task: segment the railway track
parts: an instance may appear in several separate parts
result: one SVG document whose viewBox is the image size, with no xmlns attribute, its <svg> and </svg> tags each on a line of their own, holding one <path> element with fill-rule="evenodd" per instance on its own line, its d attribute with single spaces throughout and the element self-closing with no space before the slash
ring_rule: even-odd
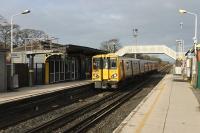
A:
<svg viewBox="0 0 200 133">
<path fill-rule="evenodd" d="M 0 105 L 0 129 L 5 129 L 9 127 L 13 126 L 19 123 L 36 117 L 46 113 L 71 104 L 77 101 L 81 98 L 89 97 L 96 94 L 101 93 L 96 91 L 94 93 L 92 90 L 91 95 L 89 91 L 88 94 L 85 94 L 85 91 L 87 91 L 91 90 L 92 85 L 87 85 L 79 88 L 74 88 L 70 90 L 65 90 L 58 92 L 55 93 L 38 96 L 31 98 L 26 99 L 17 101 L 16 102 L 12 102 L 8 104 L 4 104 Z M 55 107 L 53 106 L 56 105 Z"/>
<path fill-rule="evenodd" d="M 82 107 L 70 112 L 63 115 L 54 119 L 53 120 L 43 124 L 37 127 L 31 129 L 26 132 L 28 133 L 32 133 L 41 132 L 46 131 L 44 132 L 49 132 L 63 126 L 67 123 L 69 123 L 88 112 L 96 108 L 106 101 L 109 100 L 110 100 L 118 95 L 119 95 L 120 91 L 116 92 L 111 95 L 109 95 L 98 101 L 97 102 L 88 104 Z"/>
<path fill-rule="evenodd" d="M 127 93 L 120 97 L 116 99 L 112 102 L 103 108 L 101 109 L 97 112 L 96 112 L 86 119 L 85 119 L 82 121 L 81 121 L 69 129 L 64 130 L 64 132 L 68 133 L 73 132 L 83 132 L 85 131 L 103 118 L 107 116 L 106 115 L 113 111 L 128 100 L 140 91 L 141 90 L 137 88 L 137 89 L 128 93 Z"/>
<path fill-rule="evenodd" d="M 31 129 L 27 132 L 35 133 L 42 132 L 49 132 L 53 131 L 64 132 L 68 133 L 73 132 L 77 133 L 78 132 L 84 132 L 88 129 L 94 126 L 94 124 L 101 120 L 101 119 L 106 117 L 108 114 L 112 112 L 139 92 L 144 84 L 145 84 L 150 81 L 151 77 L 146 81 L 141 83 L 134 88 L 126 91 L 120 91 L 120 90 L 109 95 L 105 97 L 100 100 L 93 103 L 87 105 L 71 112 L 66 114 L 46 123 L 39 126 Z M 171 70 L 171 66 L 169 65 L 167 66 L 166 66 L 160 70 L 160 73 L 166 74 L 167 73 Z M 85 116 L 84 118 L 80 118 L 81 116 Z M 77 121 L 74 123 L 72 122 Z"/>
<path fill-rule="evenodd" d="M 125 102 L 140 91 L 142 89 L 140 89 L 147 81 L 137 85 L 134 89 L 126 90 L 119 90 L 107 96 L 106 96 L 99 100 L 95 102 L 90 103 L 84 106 L 70 112 L 66 113 L 63 115 L 40 125 L 36 127 L 31 126 L 31 129 L 23 130 L 26 132 L 32 132 L 30 133 L 37 132 L 49 132 L 54 131 L 61 130 L 61 132 L 81 132 L 86 130 L 103 118 L 108 114 L 117 108 L 122 104 Z M 164 74 L 168 72 L 171 68 L 170 66 L 166 66 L 161 69 L 160 72 Z M 33 114 L 32 117 L 26 117 L 29 118 L 34 118 Z M 84 118 L 80 117 L 84 116 Z M 21 120 L 17 121 L 20 122 Z"/>
<path fill-rule="evenodd" d="M 95 123 L 101 119 L 114 110 L 129 99 L 140 91 L 142 86 L 150 80 L 150 79 L 147 80 L 134 87 L 134 89 L 120 90 L 117 91 L 95 102 L 84 106 L 73 111 L 69 113 L 67 113 L 59 117 L 41 125 L 37 127 L 35 127 L 27 131 L 28 132 L 30 133 L 47 132 L 55 131 L 61 128 L 62 132 L 81 132 L 86 130 L 90 127 Z M 67 127 L 63 131 L 62 127 Z M 79 118 L 83 116 L 85 117 L 83 118 Z M 80 119 L 82 120 L 77 120 Z"/>
</svg>

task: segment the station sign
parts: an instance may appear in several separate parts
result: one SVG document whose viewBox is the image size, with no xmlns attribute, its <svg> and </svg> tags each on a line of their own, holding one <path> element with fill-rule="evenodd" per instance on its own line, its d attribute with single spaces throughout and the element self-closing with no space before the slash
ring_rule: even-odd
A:
<svg viewBox="0 0 200 133">
<path fill-rule="evenodd" d="M 20 58 L 22 56 L 16 53 L 12 53 L 11 56 L 13 58 Z"/>
</svg>

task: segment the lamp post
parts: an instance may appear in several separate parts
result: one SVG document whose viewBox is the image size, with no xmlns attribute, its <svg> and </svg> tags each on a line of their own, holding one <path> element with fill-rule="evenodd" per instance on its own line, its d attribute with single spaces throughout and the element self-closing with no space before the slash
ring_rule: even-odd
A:
<svg viewBox="0 0 200 133">
<path fill-rule="evenodd" d="M 134 28 L 133 29 L 133 35 L 136 40 L 136 46 L 137 44 L 137 39 L 138 33 L 138 29 Z"/>
<path fill-rule="evenodd" d="M 133 36 L 136 40 L 136 47 L 137 45 L 137 41 L 138 33 L 138 29 L 134 28 L 133 29 Z M 137 58 L 136 52 L 134 55 L 134 58 Z"/>
<path fill-rule="evenodd" d="M 196 51 L 197 37 L 197 14 L 195 13 L 189 12 L 185 10 L 181 9 L 178 11 L 182 14 L 185 14 L 186 13 L 194 16 L 195 18 L 195 27 L 193 40 L 194 44 L 194 46 L 195 52 L 194 50 L 196 56 Z"/>
<path fill-rule="evenodd" d="M 177 57 L 180 58 L 182 58 L 184 54 L 184 40 L 180 39 L 181 40 L 176 40 L 177 44 L 177 48 L 176 49 L 177 53 Z"/>
<path fill-rule="evenodd" d="M 30 10 L 26 10 L 22 12 L 11 16 L 11 47 L 10 45 L 11 49 L 10 47 L 11 57 L 11 75 L 12 81 L 11 79 L 12 82 L 12 86 L 13 84 L 13 80 L 14 72 L 13 61 L 12 57 L 13 49 L 13 19 L 14 17 L 22 14 L 22 15 L 30 13 Z"/>
<path fill-rule="evenodd" d="M 198 79 L 197 75 L 198 75 L 196 68 L 197 70 L 196 66 L 198 65 L 196 65 L 197 53 L 196 49 L 197 41 L 197 14 L 195 13 L 189 12 L 185 10 L 180 9 L 179 11 L 182 15 L 183 14 L 187 13 L 194 16 L 195 18 L 195 27 L 193 40 L 194 44 L 194 49 L 195 57 L 193 61 L 194 61 L 194 65 L 192 65 L 192 83 L 195 87 L 200 85 L 197 85 L 200 83 L 196 82 Z"/>
</svg>

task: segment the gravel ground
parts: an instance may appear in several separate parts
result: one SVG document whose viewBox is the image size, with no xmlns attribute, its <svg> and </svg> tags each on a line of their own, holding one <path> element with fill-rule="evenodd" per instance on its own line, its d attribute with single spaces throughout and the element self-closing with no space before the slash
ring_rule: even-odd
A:
<svg viewBox="0 0 200 133">
<path fill-rule="evenodd" d="M 97 112 L 101 109 L 112 103 L 114 101 L 115 101 L 121 97 L 126 94 L 123 92 L 120 93 L 123 94 L 122 96 L 121 94 L 120 97 L 117 97 L 103 104 L 102 104 L 93 110 L 85 114 L 80 117 L 79 117 L 72 122 L 57 130 L 56 133 L 59 133 L 65 131 L 65 130 L 70 128 L 78 123 L 83 120 L 91 116 L 91 114 L 92 116 L 94 112 Z"/>
<path fill-rule="evenodd" d="M 124 104 L 110 115 L 100 122 L 101 123 L 96 124 L 96 126 L 88 131 L 89 132 L 100 132 L 109 133 L 113 131 L 123 120 L 142 100 L 152 89 L 157 83 L 158 82 L 158 78 L 155 78 L 154 83 L 149 84 L 151 85 L 146 85 L 143 90 Z M 0 131 L 0 133 L 19 133 L 27 131 L 27 130 L 40 125 L 41 124 L 60 116 L 66 113 L 81 107 L 89 103 L 96 101 L 105 96 L 113 92 L 103 92 L 99 94 L 85 99 L 80 99 L 79 102 L 75 103 L 65 107 L 57 109 L 48 113 L 34 118 L 27 121 L 21 123 L 13 127 L 3 130 Z M 53 106 L 56 107 L 56 105 Z"/>
<path fill-rule="evenodd" d="M 114 129 L 118 127 L 118 126 L 129 114 L 143 99 L 154 87 L 159 82 L 161 78 L 158 78 L 161 76 L 158 76 L 153 82 L 153 83 L 146 85 L 145 86 L 141 91 L 127 102 L 120 107 L 111 114 L 109 115 L 104 119 L 100 122 L 94 127 L 89 130 L 88 133 L 109 133 L 113 132 Z"/>
<path fill-rule="evenodd" d="M 47 94 L 26 99 L 13 102 L 6 104 L 2 104 L 0 107 L 0 130 L 4 127 L 11 126 L 16 124 L 41 115 L 53 110 L 67 106 L 76 102 L 80 99 L 84 99 L 98 94 L 101 91 L 95 90 L 94 90 L 92 85 L 88 85 L 90 86 L 84 86 L 80 88 L 75 88 L 67 90 L 59 91 L 51 94 Z"/>
<path fill-rule="evenodd" d="M 15 126 L 8 128 L 4 130 L 1 130 L 0 133 L 18 133 L 24 132 L 31 128 L 38 126 L 41 124 L 60 116 L 66 113 L 81 107 L 87 104 L 98 100 L 107 95 L 111 93 L 112 92 L 103 92 L 99 94 L 85 99 L 80 99 L 79 102 L 75 103 L 65 107 L 52 111 L 48 113 L 34 118 L 27 121 L 21 123 Z M 54 105 L 55 107 L 57 106 L 55 105 Z"/>
</svg>

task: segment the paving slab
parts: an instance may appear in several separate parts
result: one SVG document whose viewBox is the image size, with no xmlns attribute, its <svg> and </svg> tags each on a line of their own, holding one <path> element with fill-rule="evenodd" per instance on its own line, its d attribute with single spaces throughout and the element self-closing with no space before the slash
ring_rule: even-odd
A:
<svg viewBox="0 0 200 133">
<path fill-rule="evenodd" d="M 164 77 L 160 82 L 145 98 L 130 114 L 120 125 L 119 127 L 114 130 L 114 133 L 171 133 L 200 133 L 200 111 L 199 104 L 195 96 L 192 91 L 192 87 L 189 82 L 183 81 L 180 76 L 176 76 L 169 74 Z"/>
</svg>

